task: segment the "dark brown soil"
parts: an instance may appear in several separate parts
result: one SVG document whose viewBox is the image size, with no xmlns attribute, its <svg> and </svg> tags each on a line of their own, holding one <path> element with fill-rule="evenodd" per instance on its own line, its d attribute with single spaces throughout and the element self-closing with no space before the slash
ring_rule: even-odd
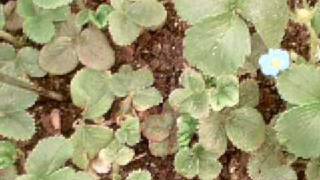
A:
<svg viewBox="0 0 320 180">
<path fill-rule="evenodd" d="M 165 25 L 160 29 L 154 32 L 146 32 L 141 35 L 137 42 L 130 46 L 126 47 L 118 47 L 113 45 L 116 52 L 117 63 L 112 70 L 115 71 L 123 64 L 130 64 L 137 68 L 147 66 L 153 71 L 155 79 L 155 86 L 162 94 L 166 99 L 172 90 L 178 87 L 178 79 L 183 69 L 185 61 L 182 54 L 184 33 L 188 26 L 177 17 L 173 4 L 169 0 L 165 0 L 165 5 L 168 12 L 168 19 Z M 30 142 L 23 143 L 19 143 L 19 147 L 27 153 L 31 150 L 40 139 L 57 134 L 62 134 L 68 137 L 73 131 L 72 125 L 77 119 L 81 117 L 81 110 L 74 106 L 70 100 L 69 89 L 70 81 L 74 73 L 64 76 L 54 76 L 38 79 L 32 79 L 36 84 L 47 89 L 56 91 L 69 98 L 64 102 L 57 102 L 46 98 L 42 98 L 28 111 L 35 116 L 38 129 L 37 133 Z M 156 180 L 180 180 L 184 179 L 174 171 L 172 155 L 166 158 L 157 158 L 151 155 L 148 149 L 147 141 L 144 140 L 134 148 L 138 158 L 128 165 L 121 169 L 121 174 L 125 176 L 134 169 L 147 168 Z M 285 110 L 286 106 L 279 96 L 272 80 L 266 78 L 259 73 L 257 80 L 259 84 L 261 97 L 258 108 L 267 123 L 278 113 Z M 224 167 L 218 180 L 249 180 L 246 170 L 246 166 L 249 156 L 230 145 L 225 155 L 219 158 Z M 308 43 L 309 35 L 304 27 L 296 23 L 290 22 L 286 31 L 282 47 L 289 50 L 293 50 L 307 59 L 309 56 L 309 45 Z M 50 120 L 50 115 L 54 111 L 59 112 L 62 125 L 60 130 L 54 129 Z M 94 8 L 103 2 L 110 2 L 107 0 L 88 0 L 88 6 Z M 304 176 L 304 167 L 296 165 L 296 168 L 301 180 Z M 144 115 L 159 113 L 162 107 L 160 106 L 151 110 Z M 290 0 L 290 6 L 293 8 L 300 5 L 293 0 Z M 23 172 L 23 159 L 20 160 L 20 172 Z M 107 176 L 102 179 L 108 180 Z"/>
</svg>

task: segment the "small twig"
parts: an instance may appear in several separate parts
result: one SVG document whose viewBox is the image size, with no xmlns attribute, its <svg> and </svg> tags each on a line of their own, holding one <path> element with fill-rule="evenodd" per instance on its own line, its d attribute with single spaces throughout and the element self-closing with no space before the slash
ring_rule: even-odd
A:
<svg viewBox="0 0 320 180">
<path fill-rule="evenodd" d="M 23 41 L 13 36 L 9 33 L 4 31 L 0 31 L 0 39 L 1 39 L 12 44 L 14 46 L 18 48 L 25 46 L 26 43 Z"/>
<path fill-rule="evenodd" d="M 14 78 L 2 73 L 0 73 L 0 82 L 10 85 L 22 88 L 23 89 L 34 92 L 42 96 L 58 101 L 64 101 L 66 98 L 61 94 L 53 91 L 47 90 L 41 87 L 37 87 L 33 85 L 18 79 Z"/>
</svg>

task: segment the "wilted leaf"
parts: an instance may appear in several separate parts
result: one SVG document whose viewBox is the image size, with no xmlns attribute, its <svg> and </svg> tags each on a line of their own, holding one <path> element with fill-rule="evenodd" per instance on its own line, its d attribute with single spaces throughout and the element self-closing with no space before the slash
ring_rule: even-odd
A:
<svg viewBox="0 0 320 180">
<path fill-rule="evenodd" d="M 260 95 L 259 91 L 259 87 L 256 81 L 252 80 L 246 80 L 242 82 L 241 82 L 240 86 L 240 90 L 239 105 L 240 107 L 244 106 L 253 107 L 257 106 L 259 103 Z"/>
<path fill-rule="evenodd" d="M 178 145 L 177 140 L 177 136 L 175 131 L 174 131 L 170 133 L 169 137 L 159 142 L 155 141 L 150 141 L 149 139 L 149 149 L 152 155 L 158 157 L 164 157 L 176 153 L 179 148 Z"/>
<path fill-rule="evenodd" d="M 169 137 L 171 131 L 175 122 L 173 117 L 172 114 L 168 113 L 161 115 L 156 115 L 152 116 L 143 122 L 142 127 L 142 131 L 144 136 L 149 140 L 155 142 L 160 142 L 164 140 Z"/>
</svg>

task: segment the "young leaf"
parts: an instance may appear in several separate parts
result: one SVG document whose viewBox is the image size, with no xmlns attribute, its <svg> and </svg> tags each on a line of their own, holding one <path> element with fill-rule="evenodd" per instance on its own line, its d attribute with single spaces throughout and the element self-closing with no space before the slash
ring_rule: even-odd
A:
<svg viewBox="0 0 320 180">
<path fill-rule="evenodd" d="M 130 146 L 134 146 L 135 144 L 139 143 L 140 139 L 141 139 L 140 134 L 140 122 L 138 118 L 134 117 L 128 116 L 125 121 L 121 124 L 121 128 L 116 131 L 115 135 L 117 139 L 120 143 L 126 144 Z"/>
<path fill-rule="evenodd" d="M 110 15 L 109 20 L 109 31 L 112 37 L 116 44 L 123 46 L 130 45 L 131 43 L 135 41 L 142 31 L 142 27 L 136 24 L 127 17 L 126 15 L 121 12 L 117 11 L 113 11 Z M 130 31 L 126 30 L 130 29 Z"/>
<path fill-rule="evenodd" d="M 44 69 L 47 72 L 54 75 L 61 75 L 66 74 L 70 72 L 76 68 L 79 62 L 78 59 L 77 55 L 74 49 L 73 48 L 72 39 L 68 37 L 59 37 L 59 38 L 48 44 L 47 44 L 41 49 L 39 57 L 39 61 L 40 67 Z"/>
<path fill-rule="evenodd" d="M 110 5 L 101 4 L 96 11 L 96 13 L 89 11 L 91 13 L 88 13 L 88 20 L 89 20 L 96 26 L 100 29 L 101 29 L 105 28 L 108 24 L 109 20 L 109 16 L 113 9 Z M 86 24 L 86 18 L 83 18 L 83 23 Z M 86 16 L 81 15 L 84 17 Z"/>
<path fill-rule="evenodd" d="M 318 159 L 314 160 L 313 160 L 307 164 L 306 175 L 307 179 L 313 180 L 317 180 L 320 179 L 320 164 Z"/>
<path fill-rule="evenodd" d="M 145 137 L 150 141 L 156 142 L 160 142 L 164 140 L 170 136 L 170 132 L 172 129 L 175 122 L 173 117 L 172 114 L 168 113 L 161 115 L 156 115 L 152 116 L 143 122 L 142 127 L 142 132 Z"/>
<path fill-rule="evenodd" d="M 245 57 L 250 54 L 251 50 L 250 41 L 250 37 L 248 29 L 246 25 L 238 16 L 229 14 L 223 14 L 215 17 L 209 17 L 194 26 L 188 30 L 186 35 L 184 55 L 190 64 L 200 69 L 205 75 L 216 76 L 235 73 L 239 67 L 243 65 L 245 61 Z"/>
<path fill-rule="evenodd" d="M 308 65 L 300 64 L 302 65 L 293 66 L 290 70 L 286 71 L 282 74 L 280 76 L 278 80 L 277 87 L 282 98 L 292 104 L 299 105 L 310 104 L 314 102 L 319 102 L 320 100 L 320 71 L 319 69 L 312 65 Z"/>
<path fill-rule="evenodd" d="M 241 82 L 240 86 L 239 105 L 241 107 L 246 106 L 250 107 L 254 107 L 258 105 L 259 103 L 259 98 L 260 94 L 259 91 L 259 87 L 256 81 L 252 80 L 246 80 L 242 82 Z"/>
<path fill-rule="evenodd" d="M 290 109 L 282 114 L 281 115 L 278 120 L 275 127 L 278 136 L 277 137 L 280 143 L 286 147 L 288 151 L 292 153 L 298 157 L 309 158 L 314 158 L 319 157 L 320 153 L 318 150 L 320 147 L 320 137 L 319 133 L 320 122 L 318 118 L 320 116 L 319 112 L 320 112 L 320 103 L 313 103 L 315 104 L 304 105 L 299 107 L 295 107 Z"/>
<path fill-rule="evenodd" d="M 70 4 L 73 1 L 71 0 L 33 0 L 34 3 L 38 6 L 45 9 L 55 9 L 62 6 Z"/>
<path fill-rule="evenodd" d="M 185 114 L 183 115 L 177 119 L 177 124 L 178 130 L 177 134 L 178 138 L 178 143 L 180 148 L 188 147 L 193 137 L 197 132 L 199 124 L 198 120 L 191 117 L 191 116 Z"/>
<path fill-rule="evenodd" d="M 286 1 L 272 0 L 268 1 L 252 0 L 243 1 L 240 8 L 241 10 L 241 14 L 255 25 L 255 27 L 268 47 L 271 48 L 275 48 L 279 47 L 281 42 L 284 35 L 284 31 L 287 26 L 289 19 L 289 8 Z"/>
<path fill-rule="evenodd" d="M 109 44 L 107 39 L 105 35 L 99 30 L 95 28 L 91 27 L 86 29 L 81 33 L 81 35 L 77 41 L 76 50 L 79 57 L 79 61 L 87 67 L 90 68 L 98 70 L 107 70 L 112 67 L 115 61 L 115 53 Z"/>
<path fill-rule="evenodd" d="M 72 100 L 75 105 L 84 109 L 84 117 L 90 119 L 94 120 L 102 116 L 109 111 L 114 100 L 114 95 L 110 92 L 109 85 L 110 78 L 107 73 L 94 70 L 86 69 L 85 68 L 77 72 L 71 82 L 70 88 Z"/>
<path fill-rule="evenodd" d="M 25 19 L 23 26 L 23 32 L 32 40 L 38 43 L 43 44 L 49 42 L 53 37 L 55 33 L 55 28 L 54 24 L 43 17 L 39 16 L 34 16 L 36 17 L 33 17 Z"/>
<path fill-rule="evenodd" d="M 4 7 L 1 3 L 0 5 L 0 29 L 1 31 L 4 27 L 6 23 L 4 11 Z"/>
<path fill-rule="evenodd" d="M 0 176 L 1 174 L 1 170 L 6 169 L 13 167 L 15 162 L 17 158 L 17 150 L 15 146 L 15 145 L 8 141 L 0 141 Z"/>
<path fill-rule="evenodd" d="M 167 13 L 163 5 L 157 0 L 140 0 L 133 3 L 132 3 L 126 7 L 126 15 L 131 18 L 134 22 L 141 26 L 148 28 L 150 28 L 161 25 L 165 22 L 167 15 Z"/>
<path fill-rule="evenodd" d="M 261 146 L 265 139 L 265 124 L 262 115 L 256 110 L 252 108 L 246 107 L 244 107 L 231 112 L 231 116 L 229 120 L 227 121 L 226 126 L 225 125 L 227 135 L 232 142 L 235 146 L 242 150 L 251 152 L 252 151 L 256 150 Z"/>
<path fill-rule="evenodd" d="M 156 106 L 163 102 L 163 100 L 162 96 L 158 90 L 156 88 L 152 87 L 150 88 L 141 90 L 137 92 L 133 95 L 133 104 L 136 110 L 140 111 L 144 111 L 154 106 Z"/>
<path fill-rule="evenodd" d="M 144 170 L 138 169 L 140 170 L 136 170 L 130 173 L 126 179 L 127 180 L 152 180 L 152 177 L 150 172 L 146 170 Z"/>
<path fill-rule="evenodd" d="M 199 120 L 199 142 L 206 150 L 211 152 L 217 156 L 215 157 L 219 157 L 224 154 L 227 149 L 227 144 L 228 142 L 225 130 L 223 125 L 223 121 L 227 118 L 224 114 L 217 112 L 211 112 L 210 117 Z"/>
<path fill-rule="evenodd" d="M 40 176 L 45 176 L 49 175 L 55 171 L 62 167 L 67 160 L 72 157 L 73 151 L 72 145 L 70 141 L 61 136 L 56 136 L 58 137 L 50 137 L 39 142 L 29 156 L 27 160 L 25 168 L 26 168 L 27 173 L 36 175 L 42 177 Z"/>
<path fill-rule="evenodd" d="M 199 0 L 195 1 L 183 0 L 176 0 L 175 3 L 175 7 L 179 16 L 184 20 L 191 24 L 195 24 L 206 18 L 210 16 L 216 16 L 225 12 L 228 10 L 228 6 L 229 2 L 228 0 Z"/>
<path fill-rule="evenodd" d="M 73 144 L 74 150 L 73 156 L 72 159 L 73 163 L 77 165 L 79 168 L 83 169 L 87 169 L 91 160 L 97 155 L 99 151 L 108 145 L 112 140 L 113 136 L 113 132 L 111 129 L 103 127 L 95 126 L 83 126 L 78 129 L 77 128 L 75 132 L 71 137 L 71 143 Z"/>
<path fill-rule="evenodd" d="M 135 154 L 133 150 L 124 145 L 120 143 L 116 140 L 113 140 L 108 146 L 100 151 L 99 155 L 99 159 L 100 159 L 106 163 L 111 163 L 109 164 L 115 163 L 119 165 L 127 165 L 133 158 Z"/>
<path fill-rule="evenodd" d="M 226 107 L 231 107 L 235 105 L 239 102 L 239 83 L 237 78 L 233 76 L 221 76 L 217 78 L 217 79 L 215 88 L 209 90 L 210 96 L 210 102 L 211 108 L 215 111 L 219 111 Z"/>
</svg>

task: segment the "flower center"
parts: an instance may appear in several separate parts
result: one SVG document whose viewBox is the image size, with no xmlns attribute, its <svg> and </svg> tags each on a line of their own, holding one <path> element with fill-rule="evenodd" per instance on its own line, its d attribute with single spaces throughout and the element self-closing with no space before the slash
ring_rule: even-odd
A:
<svg viewBox="0 0 320 180">
<path fill-rule="evenodd" d="M 282 65 L 282 63 L 280 59 L 274 59 L 272 62 L 272 67 L 273 67 L 278 70 L 280 70 Z"/>
</svg>

